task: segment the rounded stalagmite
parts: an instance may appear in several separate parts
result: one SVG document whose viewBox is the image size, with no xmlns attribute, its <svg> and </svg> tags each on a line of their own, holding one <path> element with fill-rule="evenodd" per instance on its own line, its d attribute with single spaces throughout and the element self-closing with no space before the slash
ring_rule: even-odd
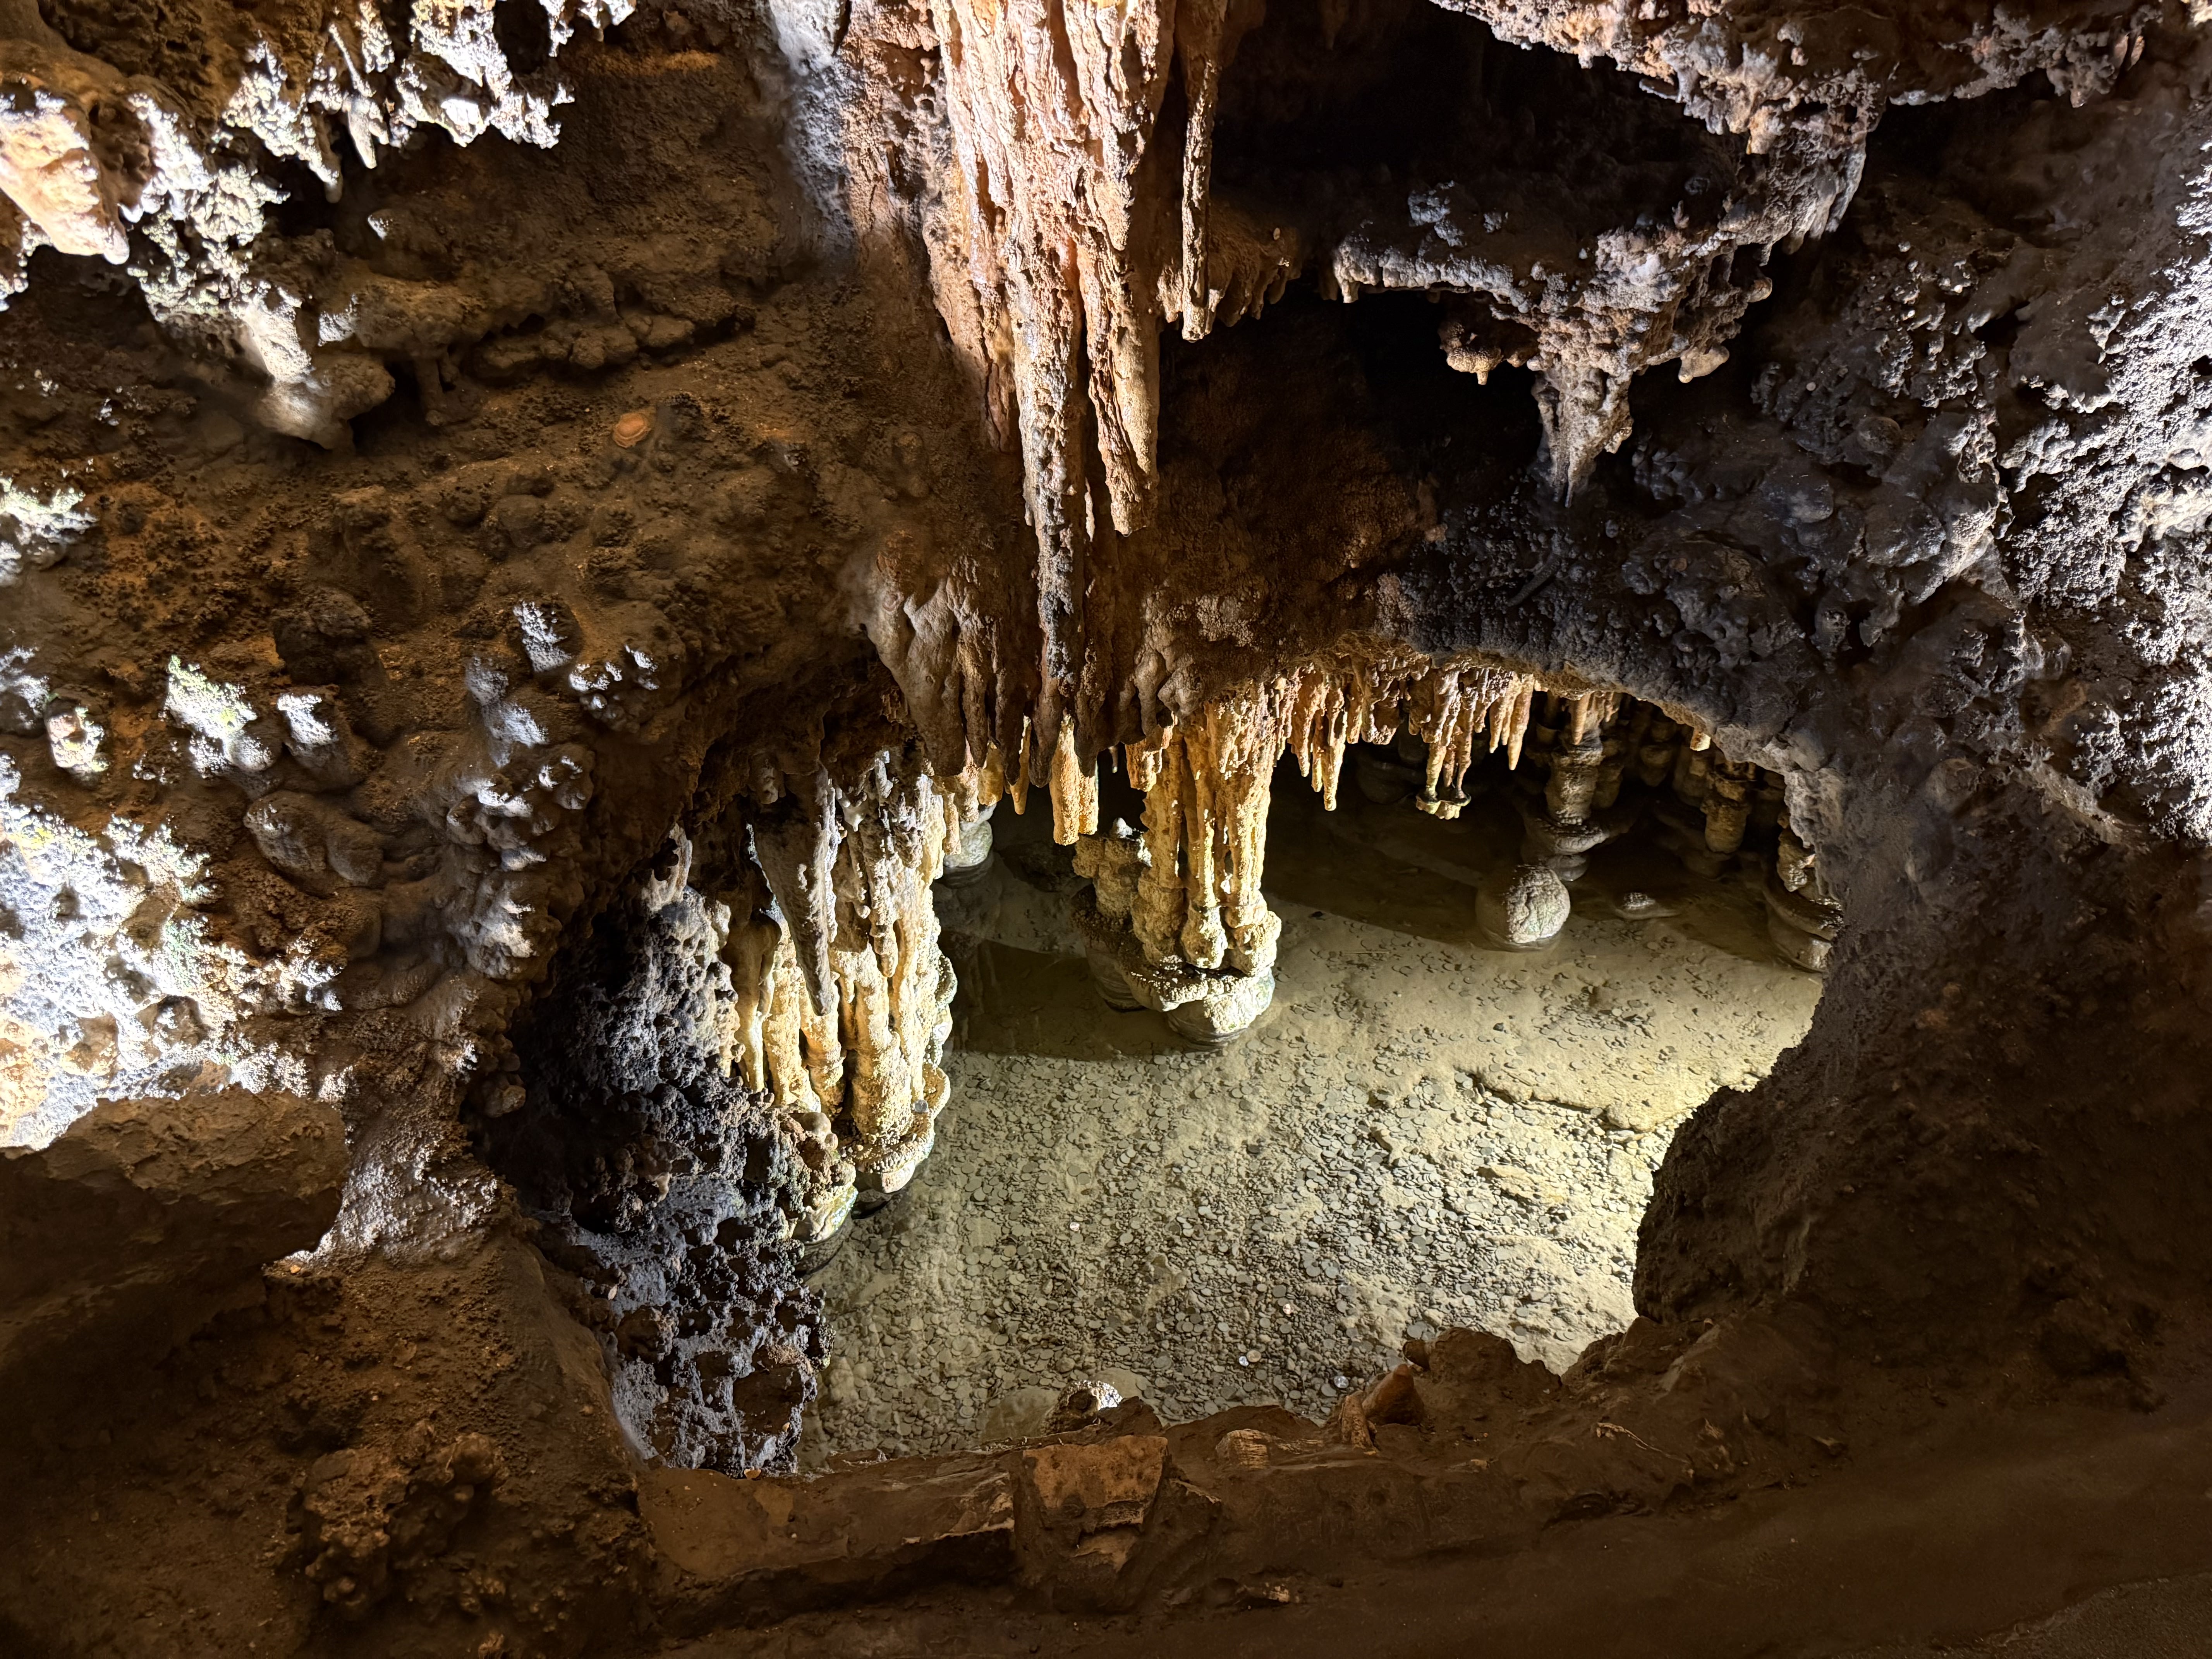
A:
<svg viewBox="0 0 2212 1659">
<path fill-rule="evenodd" d="M 1563 929 L 1571 914 L 1571 902 L 1560 877 L 1545 864 L 1527 863 L 1501 867 L 1483 882 L 1477 894 L 1477 921 L 1486 942 L 1498 948 L 1523 951 L 1540 949 L 1551 943 Z"/>
</svg>

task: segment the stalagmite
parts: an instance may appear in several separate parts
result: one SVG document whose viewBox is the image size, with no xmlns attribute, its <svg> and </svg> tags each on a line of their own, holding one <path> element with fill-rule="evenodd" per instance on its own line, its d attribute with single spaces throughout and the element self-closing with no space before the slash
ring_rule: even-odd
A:
<svg viewBox="0 0 2212 1659">
<path fill-rule="evenodd" d="M 1086 959 L 1094 984 L 1109 1007 L 1125 1012 L 1146 1006 L 1132 987 L 1122 957 L 1139 956 L 1130 932 L 1129 920 L 1142 876 L 1149 862 L 1144 843 L 1125 822 L 1117 819 L 1103 832 L 1079 838 L 1073 860 L 1074 872 L 1092 883 L 1090 890 L 1076 898 L 1071 914 L 1086 941 Z"/>
<path fill-rule="evenodd" d="M 1543 722 L 1530 726 L 1541 738 L 1536 757 L 1547 776 L 1541 786 L 1526 783 L 1516 796 L 1524 822 L 1523 859 L 1548 867 L 1563 880 L 1572 881 L 1583 874 L 1591 852 L 1626 829 L 1636 813 L 1633 806 L 1622 812 L 1615 809 L 1626 749 L 1625 740 L 1610 729 L 1621 703 L 1618 693 L 1578 692 L 1546 697 L 1550 709 Z"/>
<path fill-rule="evenodd" d="M 1542 799 L 1553 822 L 1563 827 L 1586 823 L 1595 806 L 1599 774 L 1603 763 L 1604 742 L 1601 729 L 1576 734 L 1571 726 L 1569 738 L 1554 748 Z"/>
<path fill-rule="evenodd" d="M 1516 951 L 1535 951 L 1549 944 L 1563 930 L 1571 911 L 1571 897 L 1558 874 L 1544 863 L 1501 865 L 1479 886 L 1476 906 L 1478 925 L 1486 940 L 1495 947 Z"/>
<path fill-rule="evenodd" d="M 1625 727 L 1627 723 L 1615 715 L 1602 728 L 1601 754 L 1591 803 L 1599 811 L 1608 811 L 1616 805 L 1628 769 L 1632 744 Z"/>
<path fill-rule="evenodd" d="M 1679 734 L 1674 724 L 1655 709 L 1640 709 L 1634 732 L 1634 772 L 1639 782 L 1648 788 L 1657 788 L 1671 775 Z"/>
<path fill-rule="evenodd" d="M 948 830 L 945 865 L 940 880 L 949 885 L 964 885 L 981 879 L 992 866 L 995 836 L 990 821 L 991 809 L 986 808 L 960 816 Z"/>
<path fill-rule="evenodd" d="M 1454 819 L 1467 802 L 1467 776 L 1481 754 L 1504 752 L 1524 826 L 1521 858 L 1479 893 L 1480 925 L 1497 945 L 1534 949 L 1556 936 L 1572 908 L 1566 885 L 1584 874 L 1591 853 L 1652 811 L 1675 852 L 1698 873 L 1715 875 L 1779 813 L 1779 783 L 1753 764 L 1729 760 L 1696 723 L 1585 682 L 1556 683 L 1472 653 L 1434 659 L 1395 645 L 1353 643 L 1215 698 L 1124 750 L 1127 777 L 1146 796 L 1141 833 L 1119 823 L 1097 833 L 1095 777 L 1078 763 L 1070 725 L 1064 723 L 1050 765 L 1057 839 L 1075 825 L 1075 871 L 1092 884 L 1073 904 L 1097 985 L 1111 1007 L 1152 1006 L 1199 1040 L 1222 1040 L 1267 1006 L 1280 927 L 1261 893 L 1273 765 L 1286 750 L 1330 810 L 1336 806 L 1347 746 L 1399 743 L 1399 757 L 1362 750 L 1362 786 L 1378 804 L 1412 795 L 1425 813 Z M 1828 916 L 1784 885 L 1769 900 L 1833 936 Z M 1632 774 L 1650 793 L 1621 794 Z M 1649 902 L 1624 915 L 1664 914 Z"/>
<path fill-rule="evenodd" d="M 1677 751 L 1673 776 L 1673 790 L 1677 798 L 1687 803 L 1701 806 L 1710 787 L 1711 766 L 1710 750 L 1696 743 L 1694 738 Z"/>
<path fill-rule="evenodd" d="M 1718 758 L 1711 764 L 1705 804 L 1705 840 L 1708 848 L 1717 854 L 1731 855 L 1741 848 L 1749 821 L 1755 769 L 1751 764 Z"/>
</svg>

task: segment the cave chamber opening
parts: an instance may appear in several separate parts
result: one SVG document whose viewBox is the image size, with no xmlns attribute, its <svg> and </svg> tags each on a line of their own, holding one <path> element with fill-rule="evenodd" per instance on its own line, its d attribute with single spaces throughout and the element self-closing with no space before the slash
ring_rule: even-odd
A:
<svg viewBox="0 0 2212 1659">
<path fill-rule="evenodd" d="M 830 1352 L 801 1450 L 802 1468 L 1007 1440 L 1069 1425 L 1109 1389 L 1180 1421 L 1241 1406 L 1279 1405 L 1316 1421 L 1413 1343 L 1454 1327 L 1492 1330 L 1556 1371 L 1630 1320 L 1637 1229 L 1674 1128 L 1717 1089 L 1748 1090 L 1808 1029 L 1839 915 L 1811 850 L 1790 829 L 1779 776 L 1727 757 L 1693 727 L 1623 696 L 1535 694 L 1522 745 L 1485 756 L 1457 785 L 1431 783 L 1426 744 L 1409 732 L 1350 750 L 1331 810 L 1285 757 L 1265 805 L 1265 900 L 1279 921 L 1266 1006 L 1247 1028 L 1225 1031 L 1144 1006 L 1100 939 L 1099 890 L 1114 883 L 1096 845 L 1147 816 L 1127 775 L 1103 780 L 1099 836 L 1058 847 L 1048 812 L 996 811 L 984 826 L 992 849 L 937 884 L 935 909 L 962 987 L 945 1062 L 951 1093 L 935 1152 L 890 1203 L 848 1226 L 810 1278 L 823 1295 Z"/>
</svg>

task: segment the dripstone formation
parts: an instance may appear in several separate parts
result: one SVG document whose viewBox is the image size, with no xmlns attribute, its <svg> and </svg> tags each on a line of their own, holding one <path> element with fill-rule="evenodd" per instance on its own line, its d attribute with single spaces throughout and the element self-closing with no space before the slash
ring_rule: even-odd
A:
<svg viewBox="0 0 2212 1659">
<path fill-rule="evenodd" d="M 860 1602 L 940 1634 L 1110 1609 L 1156 1644 L 1203 1611 L 1322 1621 L 1354 1561 L 1545 1547 L 1550 1522 L 1802 1486 L 1860 1447 L 1919 1445 L 1929 1398 L 1972 1400 L 1988 1423 L 2188 1407 L 2212 1251 L 2203 1054 L 2212 798 L 2212 11 L 2197 0 L 1875 0 L 1850 8 L 1756 0 L 267 0 L 256 6 L 14 0 L 0 14 L 0 1646 L 40 1653 L 643 1653 L 711 1636 L 831 1646 Z M 1634 1325 L 1554 1378 L 1473 1332 L 1443 1334 L 1315 1425 L 1256 1401 L 1233 1422 L 1164 1425 L 1140 1399 L 1071 1418 L 1018 1449 L 787 1479 L 834 1332 L 805 1277 L 957 1129 L 943 1063 L 957 989 L 932 893 L 983 867 L 996 814 L 1044 812 L 1083 882 L 1069 900 L 1106 1006 L 1154 1009 L 1189 1044 L 1227 1043 L 1268 1010 L 1285 946 L 1264 884 L 1276 768 L 1453 819 L 1472 767 L 1502 752 L 1526 836 L 1482 893 L 1491 943 L 1539 948 L 1566 926 L 1589 859 L 1635 824 L 1703 873 L 1753 867 L 1778 955 L 1827 978 L 1812 1031 L 1755 1090 L 1719 1091 L 1675 1138 L 1642 1226 Z"/>
</svg>

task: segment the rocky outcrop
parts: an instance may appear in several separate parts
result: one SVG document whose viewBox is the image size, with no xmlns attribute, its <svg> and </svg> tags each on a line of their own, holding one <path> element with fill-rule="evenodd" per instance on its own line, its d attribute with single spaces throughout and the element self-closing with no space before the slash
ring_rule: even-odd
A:
<svg viewBox="0 0 2212 1659">
<path fill-rule="evenodd" d="M 328 1454 L 311 1466 L 297 1499 L 297 1553 L 306 1577 L 319 1589 L 322 1599 L 345 1620 L 359 1620 L 400 1584 L 444 1553 L 478 1501 L 487 1497 L 506 1473 L 497 1446 L 481 1433 L 465 1433 L 441 1446 L 424 1423 L 393 1447 L 351 1447 Z"/>
<path fill-rule="evenodd" d="M 124 1099 L 100 1103 L 41 1150 L 15 1148 L 0 1154 L 0 1373 L 17 1399 L 50 1407 L 56 1398 L 85 1386 L 105 1386 L 155 1362 L 222 1310 L 258 1300 L 263 1265 L 315 1247 L 337 1215 L 346 1164 L 343 1124 L 330 1106 L 297 1097 L 233 1089 L 173 1099 Z"/>
<path fill-rule="evenodd" d="M 721 1042 L 724 1062 L 750 1087 L 769 1093 L 803 1151 L 813 1185 L 795 1235 L 808 1243 L 827 1240 L 864 1192 L 871 1206 L 905 1186 L 928 1151 L 948 1093 L 941 1061 L 957 981 L 940 948 L 931 890 L 952 846 L 996 784 L 979 768 L 940 786 L 911 752 L 882 756 L 854 787 L 839 788 L 824 772 L 742 821 L 720 825 L 721 844 L 729 849 L 732 931 L 724 950 L 738 997 Z"/>
<path fill-rule="evenodd" d="M 626 899 L 597 921 L 587 944 L 562 963 L 534 1019 L 514 1034 L 519 1072 L 491 1095 L 484 1131 L 487 1152 L 540 1228 L 549 1257 L 572 1279 L 571 1309 L 598 1339 L 612 1380 L 612 1407 L 636 1442 L 656 1455 L 688 1466 L 738 1468 L 789 1462 L 823 1350 L 817 1301 L 800 1285 L 789 1239 L 810 1196 L 810 1171 L 766 1100 L 720 1063 L 736 996 L 722 953 L 730 914 L 691 887 L 692 847 L 679 836 Z"/>
</svg>

